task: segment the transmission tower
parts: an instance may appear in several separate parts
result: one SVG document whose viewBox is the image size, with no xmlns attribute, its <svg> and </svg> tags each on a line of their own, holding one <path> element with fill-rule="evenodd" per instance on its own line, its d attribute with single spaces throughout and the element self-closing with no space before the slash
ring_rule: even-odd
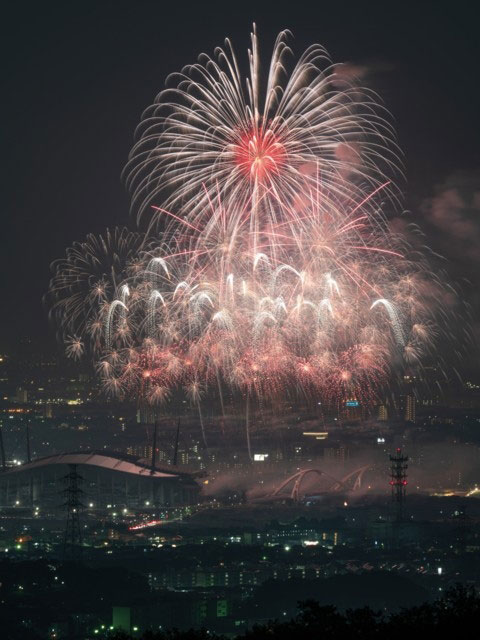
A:
<svg viewBox="0 0 480 640">
<path fill-rule="evenodd" d="M 77 473 L 77 464 L 69 464 L 69 473 L 63 478 L 66 486 L 63 492 L 65 499 L 64 506 L 67 512 L 64 539 L 63 556 L 65 560 L 70 560 L 77 561 L 81 560 L 82 550 L 81 512 L 84 506 L 82 502 L 83 490 L 80 488 L 84 478 Z"/>
<path fill-rule="evenodd" d="M 404 518 L 404 511 L 406 496 L 408 457 L 403 455 L 401 450 L 399 447 L 396 451 L 395 455 L 390 455 L 391 468 L 390 481 L 392 496 L 392 502 L 395 506 L 395 518 L 396 522 L 401 522 Z"/>
</svg>

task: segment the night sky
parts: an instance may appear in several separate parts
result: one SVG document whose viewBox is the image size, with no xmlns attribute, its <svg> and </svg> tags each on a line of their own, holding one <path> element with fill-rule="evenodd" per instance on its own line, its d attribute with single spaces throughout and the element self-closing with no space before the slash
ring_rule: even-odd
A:
<svg viewBox="0 0 480 640">
<path fill-rule="evenodd" d="M 277 31 L 286 27 L 294 32 L 293 48 L 298 54 L 313 41 L 325 44 L 335 62 L 349 62 L 364 70 L 364 83 L 378 91 L 394 116 L 400 145 L 404 151 L 407 180 L 406 206 L 428 236 L 428 244 L 448 257 L 451 276 L 472 282 L 465 286 L 477 312 L 476 288 L 480 283 L 480 85 L 478 77 L 480 54 L 479 23 L 471 2 L 259 2 L 117 2 L 57 2 L 16 3 L 3 10 L 2 61 L 3 153 L 2 226 L 0 260 L 2 299 L 0 348 L 10 349 L 21 336 L 30 336 L 46 345 L 53 334 L 41 299 L 48 286 L 50 261 L 62 256 L 72 242 L 116 225 L 136 225 L 129 214 L 129 201 L 120 177 L 141 113 L 163 86 L 166 75 L 195 60 L 200 51 L 210 52 L 229 35 L 240 58 L 246 54 L 252 21 L 257 23 L 261 49 L 267 61 Z"/>
</svg>

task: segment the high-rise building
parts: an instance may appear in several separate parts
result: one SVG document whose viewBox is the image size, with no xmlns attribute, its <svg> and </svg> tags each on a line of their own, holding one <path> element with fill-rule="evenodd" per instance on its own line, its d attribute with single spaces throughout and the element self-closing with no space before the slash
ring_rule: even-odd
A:
<svg viewBox="0 0 480 640">
<path fill-rule="evenodd" d="M 142 423 L 147 424 L 154 424 L 155 420 L 155 411 L 151 406 L 146 405 L 138 408 L 137 410 L 136 417 L 137 423 L 142 424 Z"/>
<path fill-rule="evenodd" d="M 415 423 L 416 417 L 416 398 L 412 392 L 408 392 L 403 395 L 399 396 L 399 402 L 398 406 L 399 412 L 399 417 L 405 421 L 411 423 Z"/>
<path fill-rule="evenodd" d="M 388 410 L 386 405 L 385 404 L 381 404 L 378 408 L 378 420 L 381 421 L 387 421 L 388 419 Z"/>
<path fill-rule="evenodd" d="M 405 396 L 404 418 L 406 422 L 415 423 L 416 417 L 416 400 L 414 394 L 409 394 Z"/>
</svg>

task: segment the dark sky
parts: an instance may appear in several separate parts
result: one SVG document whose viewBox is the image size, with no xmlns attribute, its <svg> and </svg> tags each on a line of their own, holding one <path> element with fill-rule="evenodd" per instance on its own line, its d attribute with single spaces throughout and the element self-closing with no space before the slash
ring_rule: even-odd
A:
<svg viewBox="0 0 480 640">
<path fill-rule="evenodd" d="M 266 59 L 277 32 L 286 27 L 294 32 L 293 47 L 298 54 L 313 41 L 325 44 L 335 62 L 349 61 L 369 69 L 365 82 L 379 92 L 394 116 L 401 146 L 405 153 L 408 188 L 407 204 L 431 233 L 432 246 L 444 247 L 459 274 L 478 283 L 480 231 L 480 175 L 480 88 L 478 69 L 480 57 L 479 22 L 471 1 L 429 2 L 275 2 L 150 2 L 118 0 L 114 2 L 13 2 L 3 12 L 2 56 L 3 170 L 0 283 L 2 290 L 0 348 L 9 348 L 19 336 L 30 335 L 45 342 L 51 331 L 40 299 L 48 284 L 50 262 L 63 254 L 67 246 L 91 232 L 101 232 L 108 226 L 129 224 L 128 199 L 120 177 L 140 114 L 162 87 L 167 74 L 194 60 L 201 51 L 209 52 L 230 35 L 240 56 L 248 49 L 251 23 L 256 21 Z M 466 222 L 450 242 L 449 217 Z M 452 192 L 460 197 L 445 208 L 443 196 Z"/>
</svg>

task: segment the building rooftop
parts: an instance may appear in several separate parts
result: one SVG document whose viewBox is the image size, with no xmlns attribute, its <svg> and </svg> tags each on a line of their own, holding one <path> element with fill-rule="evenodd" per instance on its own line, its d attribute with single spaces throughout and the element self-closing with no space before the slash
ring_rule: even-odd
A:
<svg viewBox="0 0 480 640">
<path fill-rule="evenodd" d="M 160 478 L 178 478 L 179 476 L 188 475 L 183 473 L 171 473 L 150 468 L 134 462 L 125 460 L 121 458 L 95 452 L 79 453 L 74 452 L 57 454 L 37 459 L 31 462 L 5 471 L 4 475 L 33 470 L 43 467 L 56 464 L 63 465 L 67 465 L 71 464 L 92 466 L 101 468 L 140 476 Z"/>
</svg>

